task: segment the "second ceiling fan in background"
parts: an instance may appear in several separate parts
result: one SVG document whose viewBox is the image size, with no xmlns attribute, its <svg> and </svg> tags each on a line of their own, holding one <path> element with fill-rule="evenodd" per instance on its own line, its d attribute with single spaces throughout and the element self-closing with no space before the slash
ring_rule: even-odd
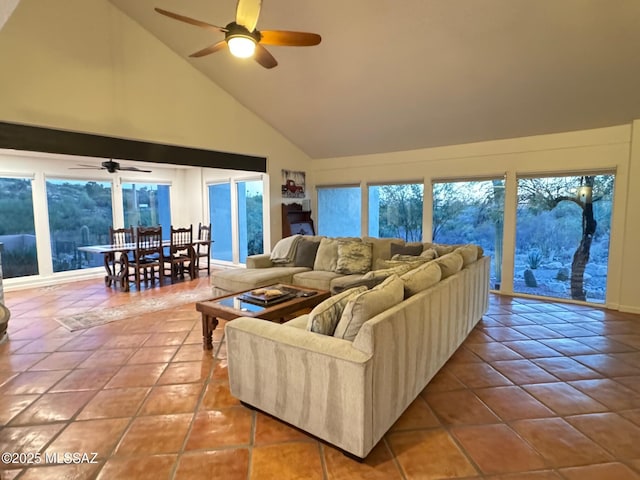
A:
<svg viewBox="0 0 640 480">
<path fill-rule="evenodd" d="M 235 20 L 224 27 L 217 26 L 206 22 L 188 17 L 159 8 L 154 8 L 157 12 L 168 17 L 215 32 L 225 33 L 225 38 L 209 46 L 190 55 L 192 57 L 201 57 L 228 48 L 234 56 L 242 58 L 252 57 L 261 65 L 266 68 L 272 68 L 276 66 L 277 62 L 271 53 L 266 49 L 264 45 L 283 46 L 311 46 L 318 45 L 321 41 L 321 36 L 314 33 L 278 30 L 257 30 L 256 27 L 261 7 L 261 0 L 238 0 Z"/>
</svg>

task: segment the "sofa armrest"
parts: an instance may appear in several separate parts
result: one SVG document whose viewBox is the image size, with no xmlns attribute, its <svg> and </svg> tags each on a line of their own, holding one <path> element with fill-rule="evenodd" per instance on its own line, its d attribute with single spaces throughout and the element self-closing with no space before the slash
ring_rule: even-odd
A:
<svg viewBox="0 0 640 480">
<path fill-rule="evenodd" d="M 229 383 L 232 395 L 244 402 L 308 432 L 360 457 L 364 457 L 373 446 L 371 437 L 372 395 L 372 383 L 371 356 L 354 348 L 352 342 L 258 319 L 241 317 L 225 324 L 227 347 Z"/>
<path fill-rule="evenodd" d="M 258 254 L 256 255 L 251 255 L 246 257 L 246 268 L 267 268 L 275 266 L 271 261 L 270 254 Z"/>
<path fill-rule="evenodd" d="M 266 342 L 278 344 L 278 348 L 287 349 L 292 354 L 313 354 L 330 357 L 340 361 L 351 362 L 357 364 L 367 363 L 371 355 L 353 347 L 353 342 L 331 336 L 319 334 L 302 329 L 250 317 L 240 317 L 226 324 L 225 329 L 228 344 L 227 349 L 232 350 L 234 342 L 241 342 L 250 337 Z"/>
</svg>

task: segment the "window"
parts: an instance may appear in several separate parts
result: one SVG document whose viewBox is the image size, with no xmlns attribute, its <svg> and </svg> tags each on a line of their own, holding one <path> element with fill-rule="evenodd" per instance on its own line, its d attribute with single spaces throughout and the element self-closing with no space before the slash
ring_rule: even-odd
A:
<svg viewBox="0 0 640 480">
<path fill-rule="evenodd" d="M 605 302 L 613 192 L 614 188 L 614 175 L 600 175 L 524 178 L 518 179 L 518 206 L 516 222 L 516 234 L 514 284 L 514 292 L 600 303 Z"/>
<path fill-rule="evenodd" d="M 238 203 L 239 253 L 240 263 L 245 263 L 247 255 L 259 254 L 264 252 L 263 245 L 263 182 L 261 181 L 241 181 L 236 183 Z"/>
<path fill-rule="evenodd" d="M 110 182 L 102 182 L 74 180 L 47 179 L 46 185 L 53 271 L 58 272 L 99 266 L 103 264 L 102 255 L 94 255 L 78 251 L 77 247 L 85 245 L 105 244 L 109 242 L 109 228 L 112 224 L 112 190 Z"/>
<path fill-rule="evenodd" d="M 486 255 L 491 256 L 491 288 L 500 289 L 501 275 L 504 205 L 504 178 L 496 179 L 476 181 L 433 182 L 433 197 L 432 236 L 433 242 L 448 244 L 471 243 L 481 245 Z"/>
<path fill-rule="evenodd" d="M 0 231 L 0 243 L 3 243 L 2 260 L 3 278 L 12 278 L 35 275 L 39 274 L 38 267 L 31 179 L 21 178 L 0 178 Z"/>
<path fill-rule="evenodd" d="M 333 237 L 359 237 L 361 234 L 361 190 L 359 186 L 337 186 L 333 187 L 317 187 L 318 221 L 318 234 Z"/>
<path fill-rule="evenodd" d="M 214 242 L 212 246 L 212 259 L 236 263 L 245 263 L 247 256 L 264 252 L 263 201 L 263 180 L 233 180 L 210 184 L 208 185 L 209 199 L 209 211 L 212 230 L 211 234 Z"/>
<path fill-rule="evenodd" d="M 213 242 L 212 249 L 212 258 L 219 260 L 233 262 L 233 256 L 232 224 L 231 221 L 232 216 L 231 207 L 231 183 L 222 183 L 209 185 L 209 203 L 211 227 L 212 229 L 211 234 Z"/>
<path fill-rule="evenodd" d="M 390 237 L 401 238 L 409 242 L 422 241 L 423 184 L 397 184 L 395 185 L 370 185 L 368 189 L 369 209 L 369 235 L 373 237 Z"/>
<path fill-rule="evenodd" d="M 161 184 L 150 183 L 146 184 L 134 183 L 123 183 L 122 187 L 124 218 L 124 226 L 151 226 L 162 225 L 163 239 L 168 240 L 170 237 L 171 217 L 170 208 L 170 186 Z"/>
</svg>

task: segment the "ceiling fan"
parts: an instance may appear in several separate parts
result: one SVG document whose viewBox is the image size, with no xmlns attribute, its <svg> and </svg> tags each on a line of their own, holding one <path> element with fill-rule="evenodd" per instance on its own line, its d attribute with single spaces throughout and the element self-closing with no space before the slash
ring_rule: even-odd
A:
<svg viewBox="0 0 640 480">
<path fill-rule="evenodd" d="M 113 160 L 109 160 L 101 162 L 101 167 L 97 167 L 93 165 L 82 164 L 77 167 L 71 167 L 71 169 L 89 169 L 106 170 L 110 173 L 114 173 L 117 171 L 133 171 L 138 172 L 151 173 L 151 170 L 146 170 L 138 168 L 139 167 L 122 166 L 117 162 Z"/>
<path fill-rule="evenodd" d="M 277 30 L 257 30 L 256 26 L 261 7 L 262 0 L 238 0 L 237 4 L 235 21 L 228 23 L 224 28 L 212 24 L 158 8 L 154 9 L 159 13 L 168 17 L 215 32 L 221 32 L 225 34 L 224 39 L 190 55 L 190 57 L 201 57 L 218 51 L 228 47 L 232 55 L 241 58 L 253 57 L 259 64 L 268 69 L 277 66 L 277 62 L 270 52 L 263 45 L 284 46 L 313 46 L 321 43 L 321 36 L 314 33 Z"/>
</svg>

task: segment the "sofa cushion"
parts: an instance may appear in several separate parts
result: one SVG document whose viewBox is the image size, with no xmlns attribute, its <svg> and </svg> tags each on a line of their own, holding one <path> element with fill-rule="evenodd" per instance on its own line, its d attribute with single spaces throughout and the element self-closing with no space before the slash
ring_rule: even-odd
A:
<svg viewBox="0 0 640 480">
<path fill-rule="evenodd" d="M 372 249 L 372 244 L 360 241 L 341 241 L 338 242 L 338 257 L 335 271 L 345 275 L 365 273 L 371 269 Z"/>
<path fill-rule="evenodd" d="M 404 274 L 400 277 L 404 283 L 404 298 L 408 298 L 413 295 L 421 291 L 425 290 L 439 282 L 442 276 L 440 265 L 436 262 L 428 262 Z"/>
<path fill-rule="evenodd" d="M 353 341 L 361 327 L 365 322 L 387 309 L 403 301 L 404 295 L 404 285 L 402 280 L 398 276 L 394 274 L 372 289 L 363 292 L 350 299 L 346 305 L 333 335 L 335 337 Z"/>
<path fill-rule="evenodd" d="M 320 242 L 320 240 L 315 241 L 302 237 L 297 244 L 294 261 L 294 266 L 313 268 L 315 261 L 316 255 Z"/>
<path fill-rule="evenodd" d="M 376 259 L 387 260 L 391 258 L 390 248 L 392 244 L 404 245 L 404 240 L 399 238 L 387 238 L 369 237 L 367 236 L 362 238 L 362 241 L 372 244 L 372 256 L 374 263 Z"/>
<path fill-rule="evenodd" d="M 337 278 L 342 277 L 342 275 L 331 271 L 306 270 L 292 276 L 292 284 L 298 286 L 321 289 L 326 290 L 330 290 L 331 281 Z"/>
<path fill-rule="evenodd" d="M 334 238 L 322 238 L 317 251 L 314 263 L 313 269 L 317 271 L 327 271 L 334 272 L 337 264 L 338 250 L 338 246 L 339 240 Z"/>
<path fill-rule="evenodd" d="M 453 275 L 461 270 L 463 266 L 463 260 L 461 255 L 457 252 L 453 252 L 444 255 L 432 261 L 437 262 L 440 266 L 442 274 L 442 279 L 448 278 L 449 276 Z"/>
<path fill-rule="evenodd" d="M 423 245 L 420 243 L 407 243 L 403 245 L 395 243 L 391 243 L 390 249 L 391 259 L 395 255 L 408 255 L 417 256 L 421 254 L 423 250 Z"/>
<path fill-rule="evenodd" d="M 451 245 L 441 244 L 433 243 L 430 248 L 434 249 L 437 253 L 439 257 L 452 252 L 458 247 L 461 245 Z"/>
<path fill-rule="evenodd" d="M 332 335 L 341 317 L 343 311 L 350 299 L 367 290 L 363 285 L 362 286 L 347 290 L 339 294 L 333 296 L 322 302 L 312 309 L 307 318 L 307 330 L 326 335 Z"/>
<path fill-rule="evenodd" d="M 363 275 L 346 275 L 332 280 L 330 290 L 332 295 L 336 294 L 354 287 L 365 286 L 370 289 L 385 281 L 386 277 L 371 278 L 365 279 Z"/>
<path fill-rule="evenodd" d="M 272 250 L 270 257 L 273 264 L 288 264 L 294 262 L 296 248 L 298 243 L 301 238 L 301 235 L 291 235 L 293 236 L 285 237 L 278 241 Z"/>
<path fill-rule="evenodd" d="M 261 269 L 247 269 L 243 268 L 231 269 L 212 273 L 211 280 L 211 285 L 228 292 L 236 292 L 248 290 L 258 287 L 279 283 L 291 284 L 293 275 L 310 270 L 304 267 L 272 267 Z"/>
<path fill-rule="evenodd" d="M 468 244 L 457 248 L 457 249 L 453 251 L 458 253 L 462 256 L 463 260 L 463 268 L 473 263 L 477 260 L 478 256 L 478 249 L 476 245 Z"/>
</svg>

